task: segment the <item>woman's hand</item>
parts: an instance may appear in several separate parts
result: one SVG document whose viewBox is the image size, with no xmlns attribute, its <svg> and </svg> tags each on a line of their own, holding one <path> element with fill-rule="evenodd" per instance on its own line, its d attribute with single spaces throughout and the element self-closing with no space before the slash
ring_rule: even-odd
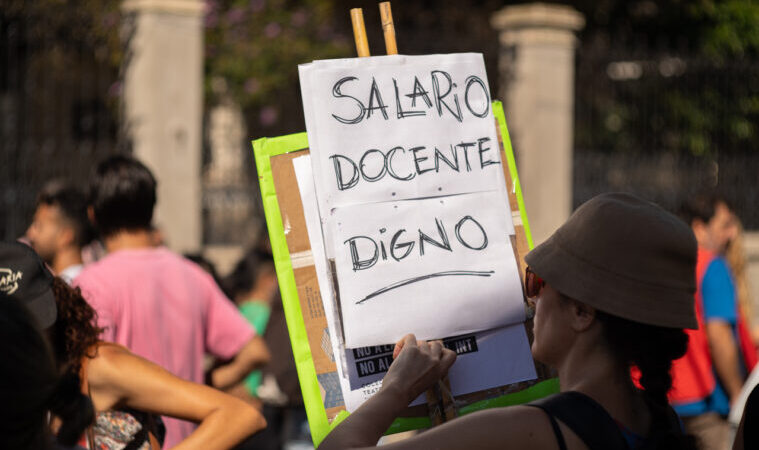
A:
<svg viewBox="0 0 759 450">
<path fill-rule="evenodd" d="M 413 334 L 409 334 L 398 342 L 394 350 L 394 360 L 383 380 L 381 390 L 369 399 L 331 432 L 320 445 L 320 449 L 331 450 L 335 449 L 358 448 L 373 446 L 400 413 L 419 395 L 444 376 L 457 357 L 453 351 L 444 348 L 440 341 L 418 342 Z M 410 448 L 430 448 L 423 446 L 409 447 Z"/>
<path fill-rule="evenodd" d="M 436 382 L 445 376 L 456 358 L 456 353 L 444 347 L 441 341 L 418 342 L 413 334 L 408 334 L 396 344 L 393 355 L 394 360 L 383 380 L 382 390 L 395 392 L 400 398 L 407 405 Z"/>
</svg>

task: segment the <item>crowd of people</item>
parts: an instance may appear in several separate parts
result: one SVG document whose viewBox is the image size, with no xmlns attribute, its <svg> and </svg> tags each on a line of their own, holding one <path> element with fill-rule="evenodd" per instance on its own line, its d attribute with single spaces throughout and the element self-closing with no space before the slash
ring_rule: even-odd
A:
<svg viewBox="0 0 759 450">
<path fill-rule="evenodd" d="M 298 434 L 305 417 L 271 254 L 264 240 L 246 255 L 229 276 L 219 279 L 212 265 L 198 255 L 178 255 L 164 246 L 153 224 L 157 180 L 146 166 L 130 156 L 112 156 L 96 166 L 86 192 L 65 183 L 51 183 L 41 191 L 34 216 L 24 239 L 0 244 L 0 328 L 5 357 L 2 364 L 3 398 L 13 408 L 4 408 L 0 448 L 15 449 L 282 448 L 284 437 Z M 734 255 L 741 228 L 728 200 L 713 194 L 695 196 L 684 203 L 679 217 L 630 194 L 601 194 L 581 206 L 553 235 L 526 256 L 525 295 L 535 301 L 533 357 L 558 371 L 561 393 L 527 405 L 486 410 L 457 419 L 390 446 L 396 448 L 504 448 L 565 449 L 697 449 L 758 448 L 759 390 L 753 390 L 759 376 L 750 377 L 758 359 L 741 258 Z M 438 341 L 420 342 L 411 334 L 399 341 L 381 390 L 328 435 L 320 447 L 341 449 L 373 446 L 410 401 L 438 382 L 457 358 Z"/>
<path fill-rule="evenodd" d="M 31 313 L 33 327 L 6 329 L 17 337 L 3 340 L 11 347 L 36 331 L 42 338 L 41 348 L 13 348 L 14 354 L 32 353 L 39 356 L 24 362 L 30 370 L 39 370 L 44 389 L 28 386 L 13 395 L 23 396 L 34 390 L 28 401 L 11 401 L 15 404 L 30 403 L 29 421 L 10 424 L 0 448 L 54 448 L 60 446 L 95 449 L 220 448 L 245 447 L 245 439 L 266 427 L 268 397 L 259 397 L 262 374 L 257 369 L 281 366 L 283 372 L 294 371 L 291 353 L 280 352 L 273 358 L 265 339 L 280 332 L 285 323 L 276 319 L 277 287 L 270 250 L 259 250 L 256 267 L 247 265 L 228 280 L 217 280 L 200 265 L 165 248 L 152 222 L 156 198 L 156 181 L 149 169 L 131 156 L 113 156 L 96 165 L 87 192 L 63 182 L 52 182 L 40 192 L 34 217 L 22 241 L 0 243 L 0 295 Z M 238 289 L 242 270 L 268 275 L 254 279 L 246 289 L 255 297 L 233 301 L 223 292 L 223 285 Z M 268 429 L 275 433 L 255 448 L 282 448 L 283 439 L 276 424 Z M 11 358 L 4 367 L 15 370 L 4 387 L 22 384 L 28 371 L 17 370 Z M 269 391 L 281 392 L 275 378 L 267 379 Z"/>
</svg>

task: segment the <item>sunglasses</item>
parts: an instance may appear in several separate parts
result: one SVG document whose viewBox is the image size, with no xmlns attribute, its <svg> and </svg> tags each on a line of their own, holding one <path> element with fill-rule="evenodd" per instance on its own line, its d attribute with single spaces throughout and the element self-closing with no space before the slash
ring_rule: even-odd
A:
<svg viewBox="0 0 759 450">
<path fill-rule="evenodd" d="M 528 266 L 525 270 L 524 287 L 525 291 L 524 291 L 527 298 L 533 298 L 538 296 L 541 290 L 545 284 L 545 281 L 541 278 Z"/>
</svg>

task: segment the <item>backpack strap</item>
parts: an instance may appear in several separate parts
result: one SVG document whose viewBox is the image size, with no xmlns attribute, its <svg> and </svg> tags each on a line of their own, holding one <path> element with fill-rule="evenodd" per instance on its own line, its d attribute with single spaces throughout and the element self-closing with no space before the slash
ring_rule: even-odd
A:
<svg viewBox="0 0 759 450">
<path fill-rule="evenodd" d="M 561 430 L 554 424 L 556 418 L 567 426 L 587 445 L 590 450 L 629 450 L 629 447 L 617 424 L 611 416 L 607 413 L 603 407 L 589 397 L 578 392 L 571 391 L 552 395 L 528 404 L 541 409 L 549 416 L 561 449 L 566 448 Z"/>
</svg>

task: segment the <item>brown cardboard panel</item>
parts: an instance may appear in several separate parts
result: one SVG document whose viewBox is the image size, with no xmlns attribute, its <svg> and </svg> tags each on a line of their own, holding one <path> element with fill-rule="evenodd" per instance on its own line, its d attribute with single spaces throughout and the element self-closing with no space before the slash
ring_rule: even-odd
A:
<svg viewBox="0 0 759 450">
<path fill-rule="evenodd" d="M 336 366 L 328 331 L 328 324 L 325 314 L 319 289 L 316 272 L 314 264 L 293 270 L 295 277 L 301 309 L 306 327 L 312 356 L 317 373 L 324 373 L 336 371 Z"/>
<path fill-rule="evenodd" d="M 310 250 L 310 246 L 303 209 L 302 202 L 292 161 L 296 157 L 308 154 L 308 150 L 304 150 L 271 157 L 272 176 L 278 200 L 289 251 L 291 255 Z"/>
</svg>

